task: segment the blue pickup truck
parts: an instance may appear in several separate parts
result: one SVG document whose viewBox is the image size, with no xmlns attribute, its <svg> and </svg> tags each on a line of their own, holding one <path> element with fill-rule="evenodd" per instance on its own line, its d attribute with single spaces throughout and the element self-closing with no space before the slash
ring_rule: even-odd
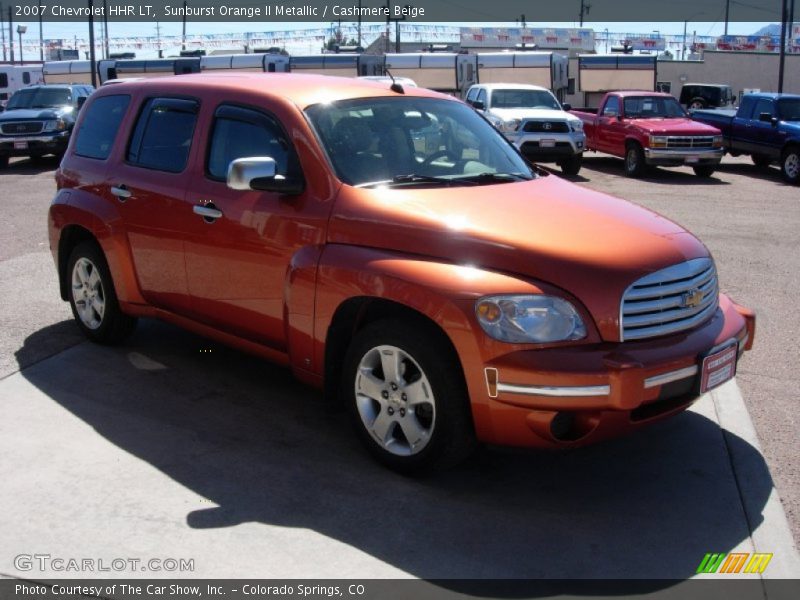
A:
<svg viewBox="0 0 800 600">
<path fill-rule="evenodd" d="M 743 96 L 738 110 L 695 110 L 690 113 L 694 120 L 717 127 L 723 134 L 723 145 L 732 156 L 751 155 L 756 166 L 765 167 L 777 161 L 780 165 L 784 177 L 789 183 L 800 184 L 800 95 L 768 93 L 757 93 Z"/>
</svg>

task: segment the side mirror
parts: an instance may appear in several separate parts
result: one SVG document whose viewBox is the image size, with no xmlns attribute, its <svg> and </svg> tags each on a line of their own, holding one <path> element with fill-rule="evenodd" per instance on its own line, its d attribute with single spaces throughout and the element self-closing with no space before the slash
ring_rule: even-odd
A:
<svg viewBox="0 0 800 600">
<path fill-rule="evenodd" d="M 622 116 L 621 114 L 617 114 L 616 116 L 616 120 L 619 122 L 623 121 L 622 120 Z"/>
<path fill-rule="evenodd" d="M 562 106 L 563 110 L 566 111 L 571 111 L 572 109 L 572 107 L 570 103 L 563 103 Z"/>
<path fill-rule="evenodd" d="M 77 101 L 77 110 L 80 111 L 84 105 L 87 99 L 87 97 L 83 96 L 85 97 L 79 97 Z"/>
<path fill-rule="evenodd" d="M 303 192 L 304 187 L 302 182 L 291 181 L 276 173 L 276 161 L 270 157 L 247 157 L 237 159 L 231 162 L 228 169 L 227 182 L 228 187 L 235 190 L 253 190 L 274 192 L 289 195 L 297 195 Z"/>
<path fill-rule="evenodd" d="M 731 98 L 731 104 L 734 104 L 736 102 L 737 98 L 737 96 L 736 95 L 732 95 Z"/>
<path fill-rule="evenodd" d="M 485 110 L 485 101 L 476 100 L 472 102 L 472 105 L 475 110 Z"/>
<path fill-rule="evenodd" d="M 771 113 L 767 112 L 763 112 L 759 114 L 759 116 L 758 120 L 762 122 L 772 123 L 773 121 L 773 117 Z"/>
</svg>

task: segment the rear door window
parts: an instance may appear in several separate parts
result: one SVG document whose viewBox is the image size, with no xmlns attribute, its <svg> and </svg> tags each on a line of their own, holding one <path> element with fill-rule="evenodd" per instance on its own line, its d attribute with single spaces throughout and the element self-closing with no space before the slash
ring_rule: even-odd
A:
<svg viewBox="0 0 800 600">
<path fill-rule="evenodd" d="M 144 103 L 129 144 L 126 158 L 129 163 L 143 168 L 176 173 L 182 172 L 186 167 L 195 129 L 199 104 L 196 100 L 179 98 L 150 98 Z"/>
<path fill-rule="evenodd" d="M 75 154 L 85 157 L 104 160 L 108 157 L 112 149 L 121 123 L 126 113 L 131 98 L 127 95 L 108 95 L 96 99 L 86 108 L 87 112 L 77 133 L 75 145 Z"/>
</svg>

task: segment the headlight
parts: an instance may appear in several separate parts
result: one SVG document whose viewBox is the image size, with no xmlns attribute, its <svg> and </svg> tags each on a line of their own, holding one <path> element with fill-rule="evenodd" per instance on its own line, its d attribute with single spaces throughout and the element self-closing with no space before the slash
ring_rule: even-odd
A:
<svg viewBox="0 0 800 600">
<path fill-rule="evenodd" d="M 721 148 L 723 145 L 723 136 L 719 135 L 720 136 L 713 136 L 713 147 L 717 148 Z"/>
<path fill-rule="evenodd" d="M 580 316 L 571 303 L 558 297 L 542 295 L 502 295 L 485 297 L 478 300 L 475 307 L 477 319 L 487 335 L 501 341 L 515 343 L 542 343 L 583 339 L 586 335 L 586 328 Z"/>
<path fill-rule="evenodd" d="M 651 148 L 666 148 L 668 144 L 667 143 L 667 136 L 649 136 L 649 143 Z"/>
<path fill-rule="evenodd" d="M 66 129 L 66 122 L 62 119 L 58 119 L 52 120 L 45 121 L 43 131 L 47 132 L 58 131 L 62 131 Z"/>
<path fill-rule="evenodd" d="M 520 124 L 520 119 L 512 119 L 508 120 L 500 121 L 498 129 L 503 132 L 513 132 L 517 130 Z"/>
<path fill-rule="evenodd" d="M 574 120 L 576 121 L 569 121 L 570 127 L 573 132 L 578 132 L 583 131 L 584 127 L 584 125 L 583 121 L 579 120 Z"/>
</svg>

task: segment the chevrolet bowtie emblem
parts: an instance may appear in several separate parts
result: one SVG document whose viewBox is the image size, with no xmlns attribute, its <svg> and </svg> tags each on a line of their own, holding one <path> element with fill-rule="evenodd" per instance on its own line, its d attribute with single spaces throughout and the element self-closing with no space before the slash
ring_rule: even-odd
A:
<svg viewBox="0 0 800 600">
<path fill-rule="evenodd" d="M 701 290 L 697 289 L 689 291 L 682 296 L 682 307 L 693 308 L 699 306 L 703 300 L 704 294 Z"/>
</svg>

